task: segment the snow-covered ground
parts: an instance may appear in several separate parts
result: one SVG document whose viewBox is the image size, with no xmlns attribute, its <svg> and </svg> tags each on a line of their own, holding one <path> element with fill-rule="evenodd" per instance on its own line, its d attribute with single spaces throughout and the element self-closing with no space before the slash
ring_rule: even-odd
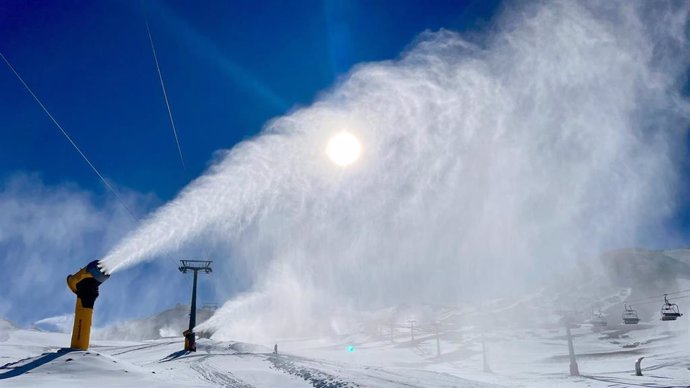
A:
<svg viewBox="0 0 690 388">
<path fill-rule="evenodd" d="M 658 252 L 635 250 L 613 252 L 607 256 L 609 271 L 594 278 L 588 271 L 558 278 L 531 294 L 476 303 L 464 302 L 458 305 L 405 305 L 368 313 L 350 314 L 346 334 L 329 338 L 285 338 L 277 340 L 280 354 L 273 355 L 273 343 L 250 344 L 245 342 L 199 339 L 197 353 L 183 353 L 181 336 L 166 337 L 167 333 L 181 332 L 186 323 L 188 306 L 178 306 L 153 316 L 94 330 L 91 349 L 86 352 L 64 350 L 70 341 L 69 334 L 20 328 L 0 318 L 0 387 L 53 387 L 96 384 L 100 388 L 130 386 L 163 387 L 577 387 L 690 387 L 690 318 L 687 314 L 676 321 L 659 321 L 660 292 L 673 292 L 681 310 L 688 313 L 687 299 L 680 298 L 690 286 L 683 269 L 690 254 L 688 250 Z M 572 332 L 581 377 L 569 377 L 568 345 L 562 319 L 566 314 L 574 322 Z M 656 294 L 635 304 L 642 320 L 639 325 L 624 325 L 621 321 L 622 303 Z M 588 322 L 594 308 L 606 317 L 607 326 L 601 327 Z M 634 362 L 641 356 L 644 376 L 634 376 Z M 635 277 L 623 276 L 624 268 L 633 268 Z M 616 286 L 604 286 L 613 273 Z M 488 371 L 484 371 L 483 342 L 485 346 Z M 655 282 L 661 272 L 669 278 L 662 282 Z M 414 340 L 410 329 L 409 317 L 414 319 Z"/>
<path fill-rule="evenodd" d="M 168 338 L 146 341 L 117 341 L 95 340 L 89 352 L 63 350 L 69 342 L 68 334 L 19 329 L 4 324 L 0 339 L 0 387 L 48 387 L 96 385 L 100 388 L 131 386 L 164 387 L 437 387 L 623 387 L 634 386 L 657 387 L 677 387 L 690 385 L 690 348 L 687 319 L 682 318 L 675 322 L 648 321 L 632 327 L 619 325 L 611 320 L 608 329 L 597 331 L 585 323 L 572 331 L 582 377 L 569 377 L 566 337 L 563 329 L 507 330 L 486 331 L 487 360 L 492 372 L 483 372 L 480 334 L 475 330 L 441 331 L 439 337 L 441 357 L 437 356 L 436 333 L 418 330 L 413 343 L 408 332 L 399 328 L 392 340 L 388 332 L 377 336 L 359 335 L 327 340 L 311 339 L 279 340 L 279 355 L 272 355 L 272 344 L 259 345 L 201 339 L 196 353 L 181 353 L 182 338 Z M 634 360 L 642 356 L 644 377 L 634 377 Z"/>
</svg>

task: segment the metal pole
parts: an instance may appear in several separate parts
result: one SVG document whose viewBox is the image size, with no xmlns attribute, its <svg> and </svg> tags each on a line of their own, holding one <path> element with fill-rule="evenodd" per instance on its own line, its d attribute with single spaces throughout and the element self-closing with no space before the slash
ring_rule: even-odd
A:
<svg viewBox="0 0 690 388">
<path fill-rule="evenodd" d="M 576 360 L 573 343 L 570 329 L 569 324 L 566 323 L 566 331 L 568 343 L 570 363 L 570 376 L 579 376 L 579 369 Z"/>
<path fill-rule="evenodd" d="M 437 357 L 439 357 L 440 359 L 441 354 L 440 343 L 439 334 L 439 330 L 438 326 L 439 326 L 438 322 L 436 323 L 435 324 L 436 343 L 437 347 Z"/>
<path fill-rule="evenodd" d="M 197 284 L 198 270 L 193 270 L 194 273 L 193 278 L 193 289 L 192 293 L 191 306 L 189 326 L 189 330 L 192 331 L 196 325 L 196 302 Z"/>
<path fill-rule="evenodd" d="M 193 330 L 196 325 L 196 300 L 198 277 L 198 271 L 203 271 L 208 274 L 212 272 L 210 265 L 213 261 L 187 260 L 181 260 L 182 265 L 178 268 L 183 274 L 190 270 L 193 271 L 193 283 L 191 304 L 190 313 L 189 327 L 183 334 L 185 338 L 185 351 L 196 351 L 196 339 Z"/>
<path fill-rule="evenodd" d="M 485 340 L 483 331 L 482 330 L 481 339 L 482 348 L 483 364 L 483 371 L 488 373 L 492 372 L 490 368 L 488 363 L 487 356 Z"/>
</svg>

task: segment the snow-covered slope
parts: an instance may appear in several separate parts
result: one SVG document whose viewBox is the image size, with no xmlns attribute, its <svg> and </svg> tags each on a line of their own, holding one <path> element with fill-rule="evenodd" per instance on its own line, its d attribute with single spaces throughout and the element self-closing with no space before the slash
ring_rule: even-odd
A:
<svg viewBox="0 0 690 388">
<path fill-rule="evenodd" d="M 660 292 L 690 288 L 690 250 L 650 251 L 636 249 L 611 252 L 601 258 L 607 273 L 594 273 L 585 268 L 554 279 L 532 294 L 478 302 L 470 301 L 456 305 L 405 305 L 359 315 L 351 333 L 328 338 L 299 338 L 277 339 L 279 355 L 272 354 L 273 343 L 258 344 L 201 339 L 196 353 L 181 352 L 182 340 L 178 334 L 187 326 L 187 306 L 178 306 L 151 317 L 97 330 L 89 352 L 66 351 L 69 334 L 20 329 L 5 320 L 0 320 L 0 387 L 54 387 L 97 384 L 101 387 L 139 386 L 164 387 L 450 387 L 660 387 L 690 386 L 690 332 L 686 315 L 673 322 L 659 321 L 658 300 L 638 306 L 642 322 L 638 325 L 623 325 L 620 318 L 622 302 Z M 578 321 L 572 331 L 581 377 L 570 377 L 567 339 L 561 322 L 565 313 Z M 600 309 L 609 324 L 605 327 L 597 327 L 587 322 L 593 308 Z M 634 376 L 634 361 L 645 356 L 642 363 L 644 376 Z M 206 319 L 212 310 L 199 312 L 199 321 Z M 685 300 L 678 300 L 681 310 L 687 312 Z M 414 317 L 414 329 L 407 321 Z M 484 354 L 488 370 L 484 370 Z"/>
<path fill-rule="evenodd" d="M 679 261 L 684 263 L 690 265 L 690 248 L 685 248 L 681 249 L 667 250 L 662 251 L 665 255 Z"/>
<path fill-rule="evenodd" d="M 676 322 L 647 321 L 635 327 L 616 325 L 612 320 L 608 329 L 595 331 L 585 323 L 572 331 L 582 377 L 568 377 L 567 344 L 563 329 L 481 329 L 476 327 L 440 328 L 438 337 L 421 325 L 413 339 L 404 328 L 380 335 L 358 334 L 332 339 L 285 339 L 278 341 L 279 355 L 272 354 L 272 344 L 259 345 L 201 339 L 196 353 L 182 353 L 182 338 L 171 338 L 148 341 L 118 341 L 96 340 L 88 352 L 68 351 L 61 347 L 70 342 L 67 334 L 17 329 L 10 330 L 0 346 L 0 387 L 49 387 L 97 385 L 101 387 L 118 387 L 131 385 L 153 387 L 412 387 L 619 387 L 636 386 L 661 387 L 690 385 L 690 351 L 687 320 L 682 319 Z M 646 357 L 643 363 L 645 377 L 633 376 L 634 360 L 642 356 Z M 486 360 L 492 372 L 483 371 L 482 338 L 486 346 Z"/>
</svg>

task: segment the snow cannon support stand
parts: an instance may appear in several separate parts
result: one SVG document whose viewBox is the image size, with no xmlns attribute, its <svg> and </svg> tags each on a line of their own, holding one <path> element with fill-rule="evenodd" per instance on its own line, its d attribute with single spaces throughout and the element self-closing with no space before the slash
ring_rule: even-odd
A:
<svg viewBox="0 0 690 388">
<path fill-rule="evenodd" d="M 71 291 L 77 295 L 73 331 L 71 341 L 71 348 L 77 350 L 87 350 L 89 346 L 90 334 L 94 304 L 99 294 L 98 287 L 110 277 L 99 266 L 97 260 L 91 262 L 85 267 L 81 269 L 73 275 L 67 275 L 67 284 Z"/>
</svg>

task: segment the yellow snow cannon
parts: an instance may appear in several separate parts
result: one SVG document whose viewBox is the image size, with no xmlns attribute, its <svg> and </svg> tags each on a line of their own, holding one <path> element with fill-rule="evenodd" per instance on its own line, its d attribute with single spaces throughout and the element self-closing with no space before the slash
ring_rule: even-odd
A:
<svg viewBox="0 0 690 388">
<path fill-rule="evenodd" d="M 73 331 L 71 341 L 71 348 L 77 350 L 87 350 L 89 346 L 91 324 L 94 304 L 99 294 L 98 287 L 109 278 L 109 275 L 102 271 L 98 264 L 98 260 L 94 260 L 74 274 L 67 276 L 67 284 L 71 291 L 77 295 Z"/>
</svg>

